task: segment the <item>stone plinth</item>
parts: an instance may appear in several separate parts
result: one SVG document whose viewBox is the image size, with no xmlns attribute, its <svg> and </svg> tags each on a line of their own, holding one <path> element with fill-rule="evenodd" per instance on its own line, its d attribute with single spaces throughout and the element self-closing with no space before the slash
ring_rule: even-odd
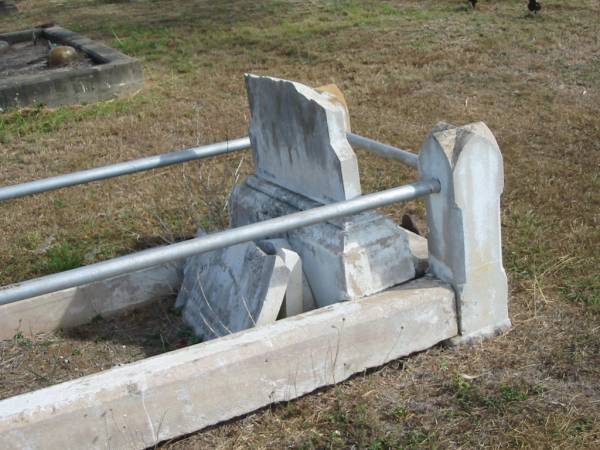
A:
<svg viewBox="0 0 600 450">
<path fill-rule="evenodd" d="M 415 277 L 415 262 L 409 243 L 409 234 L 384 216 L 373 212 L 367 212 L 348 218 L 334 220 L 288 232 L 283 236 L 271 236 L 286 238 L 292 249 L 301 256 L 304 271 L 313 293 L 316 304 L 320 307 L 340 301 L 360 298 L 380 291 Z M 230 218 L 232 228 L 312 208 L 321 204 L 252 175 L 235 188 L 230 198 Z"/>
</svg>

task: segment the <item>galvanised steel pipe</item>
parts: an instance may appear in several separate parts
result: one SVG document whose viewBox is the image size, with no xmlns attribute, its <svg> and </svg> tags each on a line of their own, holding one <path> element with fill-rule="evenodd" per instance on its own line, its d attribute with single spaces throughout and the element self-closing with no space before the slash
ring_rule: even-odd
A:
<svg viewBox="0 0 600 450">
<path fill-rule="evenodd" d="M 106 279 L 122 274 L 139 270 L 209 251 L 249 241 L 270 237 L 284 232 L 336 218 L 351 215 L 397 202 L 410 200 L 441 191 L 441 186 L 438 180 L 422 180 L 414 183 L 366 195 L 353 199 L 325 205 L 308 210 L 231 229 L 169 245 L 139 252 L 83 267 L 27 281 L 0 289 L 0 305 L 3 305 L 49 293 Z"/>
<path fill-rule="evenodd" d="M 16 198 L 57 189 L 91 182 L 152 169 L 237 151 L 246 149 L 250 147 L 250 141 L 248 137 L 212 144 L 134 160 L 71 173 L 39 180 L 0 188 L 0 201 Z"/>
<path fill-rule="evenodd" d="M 238 139 L 144 158 L 100 167 L 5 187 L 0 187 L 0 201 L 8 200 L 67 187 L 115 177 L 190 161 L 242 150 L 249 148 L 251 144 L 248 137 Z M 349 143 L 390 159 L 398 160 L 413 167 L 417 167 L 417 155 L 349 132 L 347 136 Z"/>
<path fill-rule="evenodd" d="M 358 135 L 351 133 L 347 133 L 347 138 L 350 144 L 378 154 L 387 158 L 397 160 L 416 169 L 418 166 L 418 155 L 414 153 L 381 143 L 377 141 Z"/>
</svg>

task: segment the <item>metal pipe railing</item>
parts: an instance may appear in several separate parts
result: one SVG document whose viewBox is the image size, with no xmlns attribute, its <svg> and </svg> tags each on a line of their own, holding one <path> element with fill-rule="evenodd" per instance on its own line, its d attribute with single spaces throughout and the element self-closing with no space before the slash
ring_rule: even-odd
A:
<svg viewBox="0 0 600 450">
<path fill-rule="evenodd" d="M 163 154 L 104 166 L 20 184 L 0 188 L 0 201 L 7 200 L 57 189 L 115 177 L 158 168 L 194 160 L 220 155 L 250 148 L 250 140 L 247 136 L 243 138 Z"/>
<path fill-rule="evenodd" d="M 418 155 L 414 153 L 381 143 L 377 141 L 358 135 L 351 133 L 347 133 L 347 138 L 350 144 L 378 154 L 389 159 L 393 159 L 415 168 L 418 168 Z"/>
<path fill-rule="evenodd" d="M 144 158 L 114 164 L 24 183 L 4 187 L 0 187 L 0 202 L 25 196 L 92 182 L 176 164 L 243 150 L 250 147 L 250 137 L 245 137 L 237 139 Z M 387 158 L 397 160 L 413 167 L 417 167 L 417 155 L 349 132 L 347 137 L 350 144 L 378 154 Z"/>
<path fill-rule="evenodd" d="M 249 241 L 265 238 L 295 229 L 340 217 L 352 215 L 368 210 L 402 201 L 406 201 L 441 191 L 439 180 L 422 180 L 414 183 L 366 195 L 353 199 L 330 204 L 272 219 L 267 220 L 161 247 L 146 250 L 94 264 L 8 286 L 0 290 L 0 306 L 52 292 L 106 279 L 119 275 L 147 268 L 201 253 Z"/>
</svg>

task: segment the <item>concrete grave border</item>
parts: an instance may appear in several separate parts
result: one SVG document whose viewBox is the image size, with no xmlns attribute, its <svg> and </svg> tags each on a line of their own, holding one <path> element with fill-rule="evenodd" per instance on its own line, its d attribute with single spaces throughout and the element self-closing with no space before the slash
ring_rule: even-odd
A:
<svg viewBox="0 0 600 450">
<path fill-rule="evenodd" d="M 0 401 L 0 449 L 100 449 L 108 448 L 133 449 L 144 448 L 250 412 L 272 403 L 291 400 L 321 387 L 341 382 L 353 374 L 427 348 L 456 335 L 457 331 L 454 292 L 448 285 L 431 278 L 423 278 L 365 299 L 340 303 L 282 320 L 267 326 L 258 327 L 74 380 Z"/>
<path fill-rule="evenodd" d="M 143 88 L 143 74 L 141 64 L 135 59 L 105 45 L 58 26 L 46 28 L 36 28 L 15 32 L 0 34 L 0 39 L 11 44 L 31 40 L 33 35 L 64 45 L 69 45 L 86 54 L 95 62 L 94 66 L 9 77 L 0 81 L 0 109 L 17 108 L 40 104 L 55 107 L 63 105 L 98 102 L 132 94 Z"/>
<path fill-rule="evenodd" d="M 97 316 L 108 318 L 132 309 L 175 295 L 182 281 L 183 262 L 179 261 L 160 266 L 115 277 L 107 280 L 67 289 L 0 306 L 0 340 L 12 339 L 18 331 L 27 335 L 71 328 L 88 323 Z"/>
</svg>

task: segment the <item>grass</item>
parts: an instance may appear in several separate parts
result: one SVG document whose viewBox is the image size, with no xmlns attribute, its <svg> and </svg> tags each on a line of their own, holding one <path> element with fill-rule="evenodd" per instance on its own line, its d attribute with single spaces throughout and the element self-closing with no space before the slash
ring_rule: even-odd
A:
<svg viewBox="0 0 600 450">
<path fill-rule="evenodd" d="M 141 58 L 147 84 L 138 96 L 105 103 L 51 110 L 40 107 L 0 114 L 0 186 L 246 135 L 249 117 L 242 76 L 246 72 L 286 77 L 315 86 L 334 82 L 346 93 L 354 132 L 416 151 L 433 125 L 440 120 L 461 124 L 484 120 L 496 136 L 504 155 L 505 181 L 502 210 L 504 261 L 509 279 L 513 330 L 469 349 L 434 348 L 286 404 L 275 405 L 232 422 L 163 445 L 167 448 L 476 448 L 595 448 L 600 446 L 600 325 L 599 260 L 600 150 L 600 77 L 598 5 L 594 0 L 572 1 L 544 0 L 541 15 L 528 15 L 524 0 L 480 1 L 474 12 L 462 0 L 318 1 L 180 0 L 121 2 L 73 0 L 65 6 L 39 0 L 19 1 L 22 15 L 0 19 L 0 29 L 12 30 L 50 19 Z M 0 285 L 191 236 L 200 225 L 214 230 L 227 226 L 226 198 L 233 184 L 252 170 L 248 154 L 228 156 L 115 179 L 0 204 Z M 99 321 L 83 338 L 69 335 L 32 336 L 25 330 L 0 348 L 0 392 L 4 396 L 78 376 L 78 370 L 64 372 L 64 359 L 76 361 L 78 351 L 96 361 L 80 371 L 87 373 L 146 356 L 145 344 L 123 354 L 106 333 L 114 328 L 110 321 Z M 414 172 L 359 151 L 362 188 L 368 193 L 414 180 Z M 424 227 L 424 204 L 415 202 L 383 210 L 395 219 L 410 211 Z M 152 333 L 152 352 L 168 351 L 182 336 L 165 337 L 166 330 Z M 154 320 L 168 324 L 172 315 L 165 309 Z M 141 326 L 134 331 L 143 337 L 148 330 Z"/>
<path fill-rule="evenodd" d="M 100 120 L 104 117 L 112 117 L 129 113 L 139 106 L 143 100 L 141 96 L 126 101 L 120 100 L 76 108 L 70 107 L 60 107 L 50 111 L 41 106 L 13 111 L 5 114 L 0 124 L 0 142 L 6 144 L 16 140 L 23 140 L 34 136 L 56 132 L 65 126 L 84 121 Z"/>
</svg>

